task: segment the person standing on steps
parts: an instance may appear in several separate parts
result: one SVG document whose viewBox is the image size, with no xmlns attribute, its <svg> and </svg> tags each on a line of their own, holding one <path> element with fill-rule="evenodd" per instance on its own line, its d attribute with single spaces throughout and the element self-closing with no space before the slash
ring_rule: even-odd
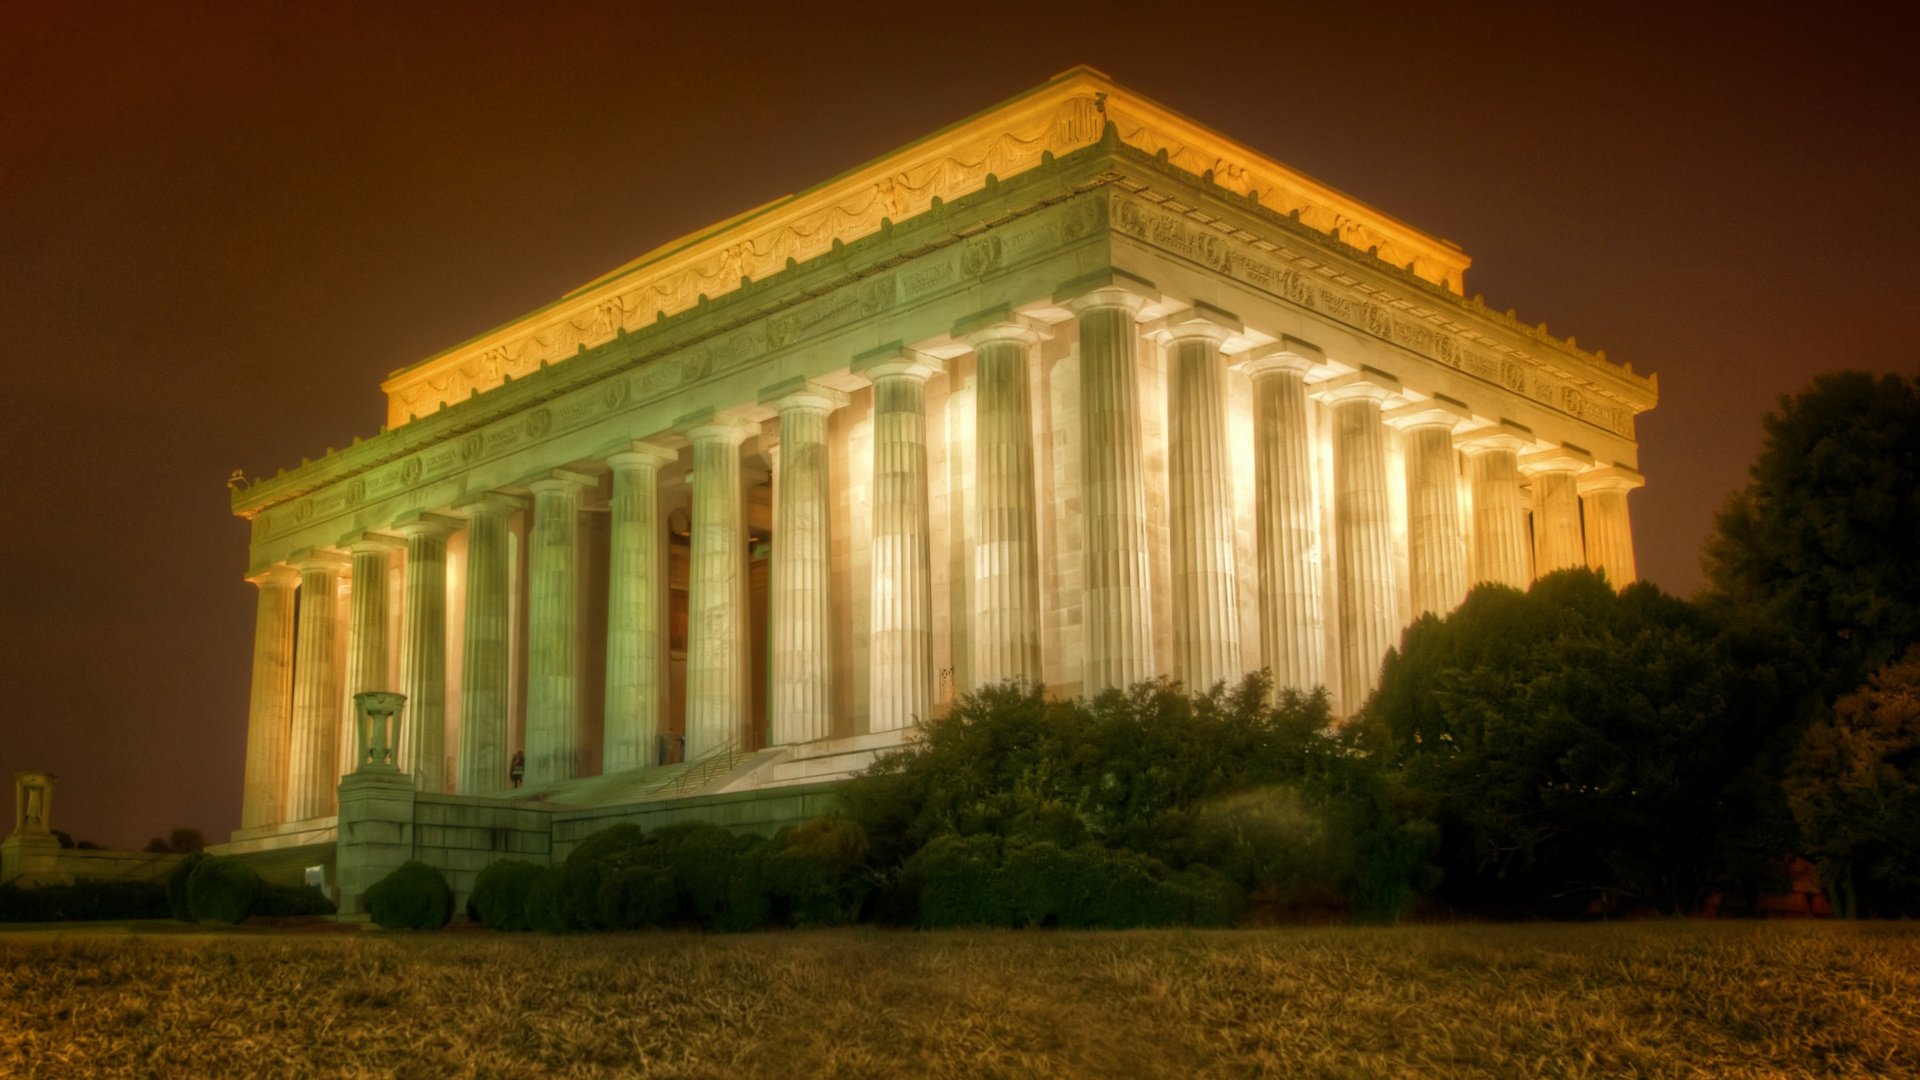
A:
<svg viewBox="0 0 1920 1080">
<path fill-rule="evenodd" d="M 517 788 L 521 787 L 525 772 L 525 758 L 524 751 L 516 751 L 510 763 L 510 779 L 512 787 Z"/>
</svg>

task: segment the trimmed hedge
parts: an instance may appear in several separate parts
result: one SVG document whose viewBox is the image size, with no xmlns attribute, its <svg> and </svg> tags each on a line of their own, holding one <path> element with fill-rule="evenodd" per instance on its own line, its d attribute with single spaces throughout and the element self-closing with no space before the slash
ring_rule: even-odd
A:
<svg viewBox="0 0 1920 1080">
<path fill-rule="evenodd" d="M 478 876 L 467 905 L 468 916 L 491 929 L 503 931 L 525 931 L 533 928 L 527 917 L 527 897 L 534 883 L 544 871 L 544 867 L 522 860 L 504 859 L 488 864 Z"/>
<path fill-rule="evenodd" d="M 365 897 L 369 914 L 377 925 L 389 929 L 437 930 L 449 923 L 453 910 L 453 894 L 442 875 L 432 867 L 415 859 L 403 864 L 368 889 Z"/>
<path fill-rule="evenodd" d="M 1188 924 L 1212 926 L 1231 925 L 1244 909 L 1244 894 L 1220 872 L 1199 865 L 1176 874 L 1157 859 L 1124 849 L 1111 849 L 1091 844 L 1063 847 L 1049 841 L 1000 843 L 995 837 L 943 836 L 929 843 L 909 861 L 904 877 L 917 897 L 919 924 L 931 928 L 974 926 L 1118 928 Z"/>
<path fill-rule="evenodd" d="M 558 869 L 558 917 L 567 929 L 628 929 L 692 922 L 709 929 L 746 930 L 768 922 L 772 907 L 761 882 L 760 863 L 766 842 L 705 822 L 674 824 L 647 834 L 631 824 L 617 825 L 586 837 Z"/>
<path fill-rule="evenodd" d="M 598 898 L 598 924 L 612 929 L 629 930 L 662 926 L 673 916 L 678 907 L 679 895 L 671 872 L 665 868 L 651 865 L 623 866 L 611 872 L 602 882 Z"/>
<path fill-rule="evenodd" d="M 316 886 L 263 884 L 252 910 L 252 915 L 270 917 L 299 917 L 333 915 L 337 912 L 337 906 Z"/>
<path fill-rule="evenodd" d="M 14 885 L 0 886 L 0 922 L 41 922 L 140 919 L 165 919 L 170 913 L 166 886 L 158 882 L 84 880 L 70 884 L 23 888 Z"/>
<path fill-rule="evenodd" d="M 618 871 L 638 864 L 640 851 L 647 843 L 646 835 L 637 825 L 619 824 L 589 835 L 571 852 L 558 870 L 558 915 L 565 925 L 573 929 L 595 929 L 608 927 L 601 917 L 601 891 L 608 878 Z"/>
<path fill-rule="evenodd" d="M 761 887 L 775 910 L 773 918 L 799 926 L 843 924 L 857 918 L 866 894 L 865 881 L 856 874 L 869 849 L 865 831 L 856 823 L 845 820 L 817 819 L 780 831 L 757 866 Z"/>
<path fill-rule="evenodd" d="M 202 859 L 192 868 L 187 881 L 187 906 L 193 922 L 235 924 L 246 919 L 252 910 L 262 888 L 258 873 L 249 865 L 235 858 L 213 856 Z"/>
<path fill-rule="evenodd" d="M 533 879 L 526 895 L 525 917 L 530 927 L 535 930 L 552 934 L 566 933 L 570 927 L 561 908 L 562 867 L 542 867 L 539 875 Z"/>
<path fill-rule="evenodd" d="M 184 857 L 169 874 L 166 885 L 167 902 L 173 918 L 179 921 L 189 923 L 194 922 L 189 899 L 188 887 L 191 876 L 198 864 L 210 857 L 202 852 L 194 852 Z"/>
</svg>

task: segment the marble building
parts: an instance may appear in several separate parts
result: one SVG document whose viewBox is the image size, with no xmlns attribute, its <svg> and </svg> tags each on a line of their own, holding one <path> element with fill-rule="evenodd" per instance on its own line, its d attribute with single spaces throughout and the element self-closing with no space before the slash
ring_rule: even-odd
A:
<svg viewBox="0 0 1920 1080">
<path fill-rule="evenodd" d="M 374 690 L 404 693 L 397 766 L 444 824 L 470 806 L 523 814 L 663 797 L 644 777 L 727 761 L 674 794 L 763 791 L 845 775 L 980 684 L 1023 678 L 1070 696 L 1166 675 L 1203 688 L 1265 666 L 1282 686 L 1328 687 L 1342 712 L 1360 705 L 1402 628 L 1423 611 L 1446 612 L 1478 581 L 1524 587 L 1540 573 L 1587 564 L 1623 584 L 1635 576 L 1627 493 L 1640 484 L 1633 418 L 1656 403 L 1657 382 L 1468 297 L 1465 252 L 1081 68 L 842 176 L 660 248 L 528 315 L 392 374 L 381 432 L 234 491 L 232 508 L 251 528 L 249 579 L 259 587 L 240 848 L 332 839 L 342 777 L 353 770 L 352 695 Z M 525 788 L 510 787 L 510 762 L 524 752 Z"/>
</svg>

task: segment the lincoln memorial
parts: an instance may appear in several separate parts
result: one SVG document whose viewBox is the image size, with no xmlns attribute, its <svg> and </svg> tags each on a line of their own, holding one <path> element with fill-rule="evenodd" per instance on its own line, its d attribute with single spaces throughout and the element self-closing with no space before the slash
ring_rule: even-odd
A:
<svg viewBox="0 0 1920 1080">
<path fill-rule="evenodd" d="M 1556 568 L 1593 566 L 1621 585 L 1635 578 L 1627 493 L 1640 485 L 1634 417 L 1656 404 L 1657 382 L 1469 294 L 1465 252 L 1082 68 L 870 163 L 656 249 L 531 313 L 391 374 L 380 432 L 235 490 L 231 506 L 251 529 L 248 577 L 258 588 L 241 827 L 228 850 L 338 849 L 343 883 L 407 856 L 437 862 L 463 891 L 475 870 L 504 852 L 545 861 L 605 822 L 702 815 L 745 827 L 793 818 L 971 688 L 1017 678 L 1057 695 L 1093 694 L 1163 675 L 1201 689 L 1265 667 L 1280 687 L 1328 688 L 1338 714 L 1361 706 L 1402 629 L 1423 612 L 1446 613 L 1479 581 L 1522 587 Z M 353 794 L 369 762 L 353 699 L 367 690 L 405 695 L 378 798 Z"/>
</svg>

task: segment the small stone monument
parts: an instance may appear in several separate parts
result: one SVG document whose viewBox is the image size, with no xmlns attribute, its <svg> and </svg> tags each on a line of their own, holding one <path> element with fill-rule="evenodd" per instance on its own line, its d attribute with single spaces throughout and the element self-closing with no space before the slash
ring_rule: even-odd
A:
<svg viewBox="0 0 1920 1080">
<path fill-rule="evenodd" d="M 38 879 L 52 874 L 59 857 L 60 845 L 50 826 L 50 806 L 52 789 L 57 778 L 51 773 L 26 772 L 16 774 L 16 811 L 14 829 L 0 844 L 0 882 Z"/>
<path fill-rule="evenodd" d="M 356 770 L 397 770 L 395 750 L 399 715 L 406 702 L 405 695 L 389 691 L 367 691 L 354 695 L 358 720 L 358 753 Z"/>
</svg>

